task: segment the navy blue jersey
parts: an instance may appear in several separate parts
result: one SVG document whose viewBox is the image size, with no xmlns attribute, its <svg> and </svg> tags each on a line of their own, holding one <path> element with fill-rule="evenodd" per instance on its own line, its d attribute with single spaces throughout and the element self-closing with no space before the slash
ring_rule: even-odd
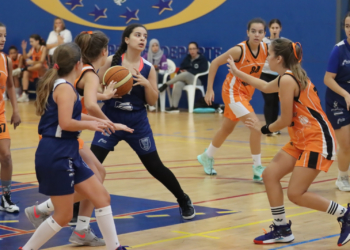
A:
<svg viewBox="0 0 350 250">
<path fill-rule="evenodd" d="M 331 54 L 328 64 L 327 71 L 331 73 L 336 73 L 335 81 L 339 84 L 345 84 L 350 83 L 350 46 L 346 39 L 336 44 Z"/>
<path fill-rule="evenodd" d="M 38 129 L 39 135 L 42 135 L 44 137 L 70 138 L 76 138 L 80 135 L 80 131 L 71 132 L 71 131 L 63 131 L 59 125 L 58 116 L 58 107 L 56 103 L 53 98 L 53 93 L 56 87 L 61 84 L 69 84 L 77 95 L 77 100 L 74 105 L 73 111 L 72 118 L 76 120 L 81 120 L 81 116 L 82 108 L 81 102 L 79 100 L 79 96 L 73 85 L 63 79 L 57 79 L 54 84 L 53 89 L 48 98 L 47 109 L 43 115 L 42 115 L 40 120 Z"/>
<path fill-rule="evenodd" d="M 120 109 L 128 111 L 132 111 L 145 110 L 146 101 L 145 94 L 145 90 L 143 86 L 139 85 L 134 87 L 133 86 L 132 90 L 121 98 L 113 98 L 109 100 L 105 101 L 105 105 L 113 108 Z M 152 64 L 145 59 L 141 57 L 140 58 L 140 66 L 138 70 L 139 70 L 140 74 L 144 76 L 147 80 L 152 66 Z M 120 61 L 115 65 L 111 65 L 111 66 L 122 65 L 122 61 L 124 57 L 124 54 L 123 54 Z M 136 81 L 133 82 L 136 83 Z M 132 72 L 135 73 L 137 72 Z"/>
</svg>

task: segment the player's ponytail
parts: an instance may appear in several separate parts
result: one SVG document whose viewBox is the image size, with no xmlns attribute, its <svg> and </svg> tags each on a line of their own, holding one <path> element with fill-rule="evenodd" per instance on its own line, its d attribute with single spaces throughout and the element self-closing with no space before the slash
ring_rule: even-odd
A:
<svg viewBox="0 0 350 250">
<path fill-rule="evenodd" d="M 78 45 L 74 43 L 67 43 L 58 46 L 55 51 L 53 57 L 54 67 L 46 72 L 44 76 L 40 78 L 38 84 L 36 93 L 37 97 L 35 101 L 36 113 L 37 115 L 42 116 L 45 112 L 47 108 L 47 104 L 49 96 L 53 89 L 54 83 L 59 77 L 63 77 L 69 74 L 74 68 L 77 62 L 81 61 L 81 51 Z"/>
<path fill-rule="evenodd" d="M 120 59 L 123 54 L 127 50 L 128 46 L 125 40 L 126 37 L 130 37 L 130 35 L 133 31 L 135 28 L 140 27 L 145 28 L 143 29 L 147 30 L 143 25 L 139 24 L 135 23 L 137 24 L 131 24 L 126 27 L 122 35 L 121 43 L 120 46 L 113 57 L 112 61 L 111 66 L 114 66 L 118 64 L 119 61 L 120 63 Z"/>
<path fill-rule="evenodd" d="M 271 49 L 274 51 L 275 57 L 281 56 L 283 59 L 283 67 L 291 70 L 294 76 L 301 85 L 301 89 L 305 89 L 308 83 L 309 79 L 305 70 L 301 66 L 302 56 L 303 56 L 301 44 L 299 43 L 293 43 L 290 39 L 280 38 L 272 41 L 271 45 Z"/>
<path fill-rule="evenodd" d="M 81 48 L 83 64 L 87 64 L 87 63 L 91 64 L 99 58 L 101 54 L 103 49 L 107 49 L 109 40 L 108 38 L 103 32 L 99 31 L 82 31 L 75 39 L 75 43 Z"/>
<path fill-rule="evenodd" d="M 32 38 L 37 41 L 39 41 L 39 44 L 42 46 L 46 46 L 46 42 L 45 41 L 40 35 L 36 34 L 33 34 L 29 37 Z"/>
</svg>

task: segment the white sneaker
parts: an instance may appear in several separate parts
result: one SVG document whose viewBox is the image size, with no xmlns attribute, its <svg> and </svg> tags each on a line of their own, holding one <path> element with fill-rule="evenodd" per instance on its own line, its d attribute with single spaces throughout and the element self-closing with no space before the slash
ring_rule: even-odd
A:
<svg viewBox="0 0 350 250">
<path fill-rule="evenodd" d="M 342 177 L 338 178 L 336 182 L 336 185 L 340 191 L 344 191 L 348 192 L 350 191 L 350 187 L 349 178 L 348 176 L 344 176 Z"/>
<path fill-rule="evenodd" d="M 29 100 L 28 93 L 27 95 L 24 91 L 21 96 L 21 98 L 20 96 L 17 100 L 17 102 L 28 102 Z"/>
<path fill-rule="evenodd" d="M 1 200 L 0 211 L 5 211 L 9 213 L 18 213 L 20 210 L 18 206 L 12 202 L 11 198 L 11 194 L 10 193 L 8 194 L 2 195 Z"/>
<path fill-rule="evenodd" d="M 4 101 L 8 100 L 8 98 L 6 94 L 6 91 L 3 95 L 3 99 Z"/>
<path fill-rule="evenodd" d="M 154 106 L 148 106 L 149 111 L 153 112 L 154 111 L 156 110 L 156 107 Z"/>
</svg>

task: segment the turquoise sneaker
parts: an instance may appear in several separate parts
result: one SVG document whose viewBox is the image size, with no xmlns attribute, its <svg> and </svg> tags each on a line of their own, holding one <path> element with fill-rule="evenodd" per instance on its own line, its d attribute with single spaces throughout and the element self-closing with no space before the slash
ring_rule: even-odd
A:
<svg viewBox="0 0 350 250">
<path fill-rule="evenodd" d="M 217 175 L 217 173 L 213 167 L 214 163 L 214 159 L 213 157 L 209 157 L 205 152 L 202 154 L 197 156 L 197 159 L 198 161 L 204 168 L 205 173 L 209 175 Z"/>
<path fill-rule="evenodd" d="M 254 182 L 258 182 L 262 183 L 263 181 L 262 174 L 266 167 L 264 167 L 260 165 L 261 166 L 259 166 L 254 167 L 253 165 L 253 171 L 254 175 L 253 176 L 253 180 Z"/>
</svg>

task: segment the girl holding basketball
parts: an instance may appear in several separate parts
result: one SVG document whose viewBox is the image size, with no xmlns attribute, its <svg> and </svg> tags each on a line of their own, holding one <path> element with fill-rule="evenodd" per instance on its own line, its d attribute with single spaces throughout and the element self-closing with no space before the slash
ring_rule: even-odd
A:
<svg viewBox="0 0 350 250">
<path fill-rule="evenodd" d="M 240 79 L 235 77 L 229 72 L 223 84 L 222 91 L 222 95 L 225 105 L 224 120 L 222 125 L 206 151 L 197 157 L 198 161 L 203 165 L 205 173 L 209 175 L 216 175 L 216 171 L 213 167 L 214 163 L 214 154 L 219 149 L 226 139 L 233 131 L 239 120 L 245 121 L 249 118 L 258 119 L 250 103 L 250 101 L 253 95 L 255 88 Z M 209 106 L 214 100 L 214 95 L 213 86 L 214 80 L 218 67 L 226 63 L 228 57 L 232 56 L 238 68 L 254 77 L 259 78 L 263 67 L 267 57 L 267 45 L 261 41 L 265 37 L 266 29 L 266 25 L 264 20 L 257 18 L 250 21 L 248 24 L 247 34 L 249 39 L 235 46 L 212 61 L 209 71 L 207 92 L 205 98 L 205 100 Z M 265 168 L 261 164 L 261 134 L 253 129 L 250 129 L 250 146 L 253 162 L 253 181 L 259 182 L 263 181 L 261 175 Z"/>
<path fill-rule="evenodd" d="M 90 32 L 83 32 L 75 38 L 75 43 L 81 48 L 83 67 L 81 72 L 73 84 L 80 96 L 84 96 L 81 101 L 82 105 L 82 112 L 101 119 L 108 124 L 112 131 L 123 130 L 129 133 L 134 131 L 123 124 L 113 124 L 103 113 L 97 103 L 97 93 L 99 85 L 99 79 L 95 71 L 105 64 L 108 52 L 107 51 L 108 39 L 106 35 L 100 31 Z M 98 238 L 91 230 L 89 225 L 92 212 L 94 208 L 93 204 L 88 199 L 80 202 L 79 214 L 77 220 L 77 224 L 69 240 L 72 243 L 80 245 L 99 246 L 105 245 L 104 240 Z M 91 168 L 98 179 L 103 183 L 106 173 L 104 168 L 84 142 L 79 137 L 79 153 L 86 164 Z M 35 227 L 38 227 L 49 215 L 55 208 L 50 199 L 38 205 L 30 207 L 25 210 L 28 218 Z M 115 91 L 110 91 L 110 95 L 109 99 L 114 95 Z M 101 94 L 99 98 L 103 97 L 108 98 L 108 95 Z M 38 214 L 42 217 L 36 218 L 35 214 Z M 79 236 L 84 235 L 84 237 Z"/>
<path fill-rule="evenodd" d="M 176 197 L 181 209 L 183 219 L 192 219 L 195 215 L 195 210 L 189 197 L 183 191 L 179 183 L 174 175 L 169 169 L 165 167 L 159 157 L 155 144 L 152 131 L 148 119 L 145 104 L 154 105 L 158 98 L 157 80 L 155 69 L 151 63 L 140 56 L 145 48 L 147 41 L 147 30 L 143 25 L 137 24 L 130 24 L 124 31 L 122 37 L 121 45 L 115 55 L 108 57 L 106 63 L 98 72 L 101 82 L 105 73 L 111 66 L 119 65 L 123 66 L 133 73 L 135 83 L 130 93 L 122 96 L 121 98 L 114 98 L 106 101 L 102 109 L 105 115 L 113 122 L 122 122 L 135 129 L 133 134 L 126 133 L 123 131 L 117 131 L 110 136 L 106 136 L 99 132 L 96 132 L 91 147 L 92 151 L 102 164 L 107 156 L 121 140 L 125 140 L 137 154 L 143 164 L 149 172 L 152 175 L 166 187 Z"/>
<path fill-rule="evenodd" d="M 3 99 L 3 95 L 6 89 L 8 93 L 12 108 L 11 124 L 14 124 L 14 130 L 21 122 L 21 120 L 18 112 L 18 108 L 16 100 L 16 96 L 15 91 L 12 74 L 12 63 L 10 58 L 9 58 L 2 52 L 4 48 L 7 34 L 5 25 L 0 22 L 0 128 L 1 126 L 0 135 L 0 153 L 1 175 L 0 177 L 1 181 L 2 193 L 0 207 L 0 211 L 5 211 L 11 213 L 19 212 L 19 207 L 12 202 L 11 195 L 11 186 L 12 172 L 13 168 L 10 148 L 11 142 L 8 125 L 6 120 L 5 111 L 5 103 Z"/>
<path fill-rule="evenodd" d="M 77 196 L 89 199 L 96 208 L 95 213 L 97 222 L 106 244 L 108 250 L 126 250 L 119 244 L 110 204 L 110 197 L 107 191 L 91 170 L 82 159 L 79 154 L 78 136 L 83 129 L 103 132 L 110 126 L 99 119 L 81 113 L 82 109 L 78 94 L 71 83 L 78 77 L 82 69 L 81 54 L 80 49 L 75 43 L 69 43 L 58 46 L 54 53 L 53 58 L 55 63 L 54 68 L 49 70 L 41 79 L 38 84 L 36 104 L 36 113 L 41 116 L 39 127 L 39 132 L 43 137 L 37 149 L 35 158 L 36 172 L 39 184 L 39 192 L 50 196 L 55 209 L 54 214 L 44 221 L 38 228 L 26 244 L 20 249 L 27 250 L 37 250 L 64 227 L 72 217 L 73 203 Z"/>
<path fill-rule="evenodd" d="M 271 70 L 278 73 L 279 77 L 268 83 L 252 76 L 238 69 L 232 58 L 228 60 L 230 71 L 234 76 L 266 93 L 279 92 L 281 104 L 281 116 L 274 122 L 262 127 L 257 119 L 250 118 L 244 122 L 247 126 L 259 133 L 266 134 L 277 131 L 287 127 L 290 137 L 290 141 L 277 154 L 263 173 L 263 177 L 269 201 L 274 222 L 270 227 L 272 231 L 256 238 L 254 242 L 258 244 L 287 243 L 293 241 L 294 237 L 291 230 L 291 222 L 287 222 L 283 201 L 283 192 L 280 181 L 287 174 L 292 173 L 287 190 L 289 200 L 298 205 L 335 215 L 341 224 L 341 231 L 337 246 L 345 245 L 350 240 L 350 203 L 347 209 L 335 202 L 308 191 L 311 184 L 321 171 L 327 172 L 335 158 L 336 148 L 334 131 L 326 115 L 322 109 L 317 90 L 308 77 L 300 63 L 302 59 L 302 49 L 300 44 L 283 38 L 273 40 L 269 49 L 269 63 Z"/>
<path fill-rule="evenodd" d="M 44 40 L 37 34 L 30 35 L 30 44 L 32 47 L 28 53 L 26 51 L 27 45 L 27 41 L 22 41 L 23 58 L 26 60 L 26 66 L 22 70 L 23 74 L 22 79 L 23 90 L 22 95 L 18 98 L 17 102 L 28 102 L 29 100 L 28 92 L 29 82 L 33 82 L 43 75 L 48 68 L 46 57 L 47 53 L 46 44 Z M 29 58 L 32 57 L 32 59 Z"/>
</svg>

